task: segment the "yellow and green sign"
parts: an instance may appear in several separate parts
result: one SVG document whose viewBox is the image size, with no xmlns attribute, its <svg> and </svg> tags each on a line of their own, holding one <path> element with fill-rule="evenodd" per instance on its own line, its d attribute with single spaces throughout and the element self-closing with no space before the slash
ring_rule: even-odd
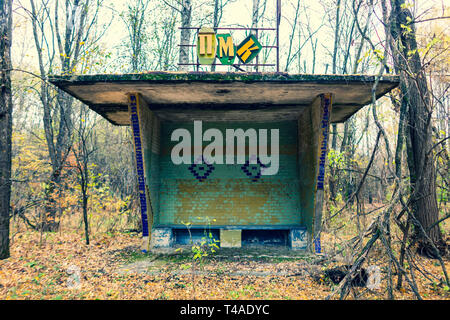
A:
<svg viewBox="0 0 450 320">
<path fill-rule="evenodd" d="M 260 51 L 262 47 L 254 35 L 249 35 L 248 37 L 237 46 L 237 55 L 241 62 L 245 64 L 248 63 L 256 57 Z"/>
<path fill-rule="evenodd" d="M 230 34 L 218 34 L 216 35 L 217 41 L 217 57 L 223 65 L 231 65 L 234 63 L 235 57 L 235 47 L 232 38 Z"/>
<path fill-rule="evenodd" d="M 200 64 L 213 64 L 216 54 L 216 39 L 215 34 L 213 29 L 204 27 L 199 30 L 197 41 L 197 52 Z"/>
<path fill-rule="evenodd" d="M 237 55 L 239 59 L 244 65 L 250 62 L 258 55 L 262 48 L 262 46 L 254 35 L 250 35 L 237 46 L 235 46 L 231 34 L 215 34 L 213 29 L 204 27 L 199 30 L 197 41 L 197 52 L 199 63 L 202 64 L 209 65 L 213 63 L 216 56 L 223 65 L 232 65 Z"/>
</svg>

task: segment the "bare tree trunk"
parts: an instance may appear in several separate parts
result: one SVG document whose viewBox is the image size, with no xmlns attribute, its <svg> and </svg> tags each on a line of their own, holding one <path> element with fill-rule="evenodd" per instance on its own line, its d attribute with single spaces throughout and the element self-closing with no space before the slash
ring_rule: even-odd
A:
<svg viewBox="0 0 450 320">
<path fill-rule="evenodd" d="M 334 46 L 332 60 L 332 73 L 336 75 L 337 67 L 337 57 L 339 40 L 340 18 L 340 14 L 341 0 L 337 0 L 336 9 L 335 31 L 334 40 Z M 330 196 L 333 201 L 336 197 L 336 182 L 334 178 L 336 173 L 333 167 L 331 167 L 330 170 L 329 188 L 330 192 Z M 331 148 L 336 151 L 337 147 L 337 124 L 333 123 L 332 126 L 332 135 Z"/>
<path fill-rule="evenodd" d="M 336 75 L 337 63 L 337 55 L 339 44 L 339 36 L 340 22 L 340 18 L 341 0 L 337 0 L 336 9 L 335 33 L 334 38 L 334 46 L 332 59 L 332 73 Z"/>
<path fill-rule="evenodd" d="M 11 61 L 12 17 L 12 0 L 0 0 L 0 72 L 1 76 L 0 99 L 0 259 L 5 259 L 10 256 L 9 243 L 9 227 L 10 207 L 11 185 L 11 161 L 12 117 L 12 111 L 13 107 L 12 102 L 11 79 L 11 70 L 12 66 Z"/>
<path fill-rule="evenodd" d="M 88 179 L 88 171 L 87 164 L 83 162 L 83 172 L 81 173 L 82 177 L 81 183 L 82 199 L 83 219 L 84 223 L 85 235 L 85 240 L 87 245 L 91 244 L 90 243 L 89 236 L 89 232 L 88 211 L 88 200 L 87 187 L 89 182 Z"/>
<path fill-rule="evenodd" d="M 63 75 L 68 75 L 73 73 L 79 61 L 80 54 L 86 42 L 94 41 L 88 38 L 94 35 L 91 27 L 97 22 L 99 2 L 91 7 L 90 0 L 76 0 L 72 2 L 66 1 L 64 9 L 65 19 L 63 23 L 60 22 L 60 15 L 59 1 L 55 1 L 53 10 L 45 3 L 41 3 L 47 8 L 37 7 L 35 0 L 30 0 L 31 12 L 29 11 L 41 78 L 45 79 L 49 73 L 56 69 L 56 57 L 60 57 L 60 70 Z M 45 135 L 52 167 L 52 172 L 48 180 L 45 192 L 45 218 L 41 227 L 45 231 L 57 231 L 59 224 L 56 219 L 57 209 L 55 204 L 56 190 L 60 184 L 62 171 L 71 148 L 73 125 L 72 121 L 73 113 L 72 109 L 73 97 L 60 90 L 56 91 L 56 99 L 52 98 L 53 93 L 46 82 L 42 80 L 40 90 L 40 97 L 43 108 L 43 120 Z M 46 45 L 51 42 L 55 44 L 53 50 L 49 50 Z M 94 13 L 92 19 L 88 22 L 88 14 L 93 9 Z"/>
<path fill-rule="evenodd" d="M 192 14 L 191 12 L 192 8 L 191 4 L 191 0 L 182 0 L 180 13 L 181 15 L 181 27 L 184 28 L 190 27 L 191 23 Z M 189 47 L 185 46 L 180 46 L 179 57 L 179 64 L 185 64 L 189 63 Z M 190 44 L 191 29 L 181 29 L 180 44 Z M 186 71 L 189 69 L 187 65 L 180 65 L 178 69 Z"/>
<path fill-rule="evenodd" d="M 406 103 L 407 139 L 407 160 L 410 173 L 411 193 L 411 200 L 413 213 L 427 234 L 420 232 L 420 227 L 415 227 L 415 234 L 419 239 L 419 250 L 423 253 L 435 257 L 434 251 L 426 239 L 427 235 L 435 245 L 442 245 L 442 238 L 438 224 L 434 224 L 439 220 L 439 213 L 436 195 L 436 174 L 432 146 L 432 127 L 431 123 L 432 107 L 425 73 L 417 49 L 417 45 L 415 32 L 414 19 L 409 9 L 402 6 L 405 0 L 391 0 L 391 32 L 394 43 L 394 63 L 400 74 L 400 88 L 402 95 L 402 103 Z"/>
<path fill-rule="evenodd" d="M 218 27 L 219 23 L 219 1 L 221 0 L 214 0 L 214 4 L 213 21 L 213 27 L 216 28 Z M 215 71 L 216 70 L 216 66 L 214 65 L 215 64 L 211 65 L 211 71 Z M 215 31 L 217 30 L 215 29 L 214 29 Z"/>
<path fill-rule="evenodd" d="M 89 165 L 92 156 L 95 150 L 95 135 L 94 128 L 96 124 L 95 118 L 90 120 L 89 115 L 89 109 L 82 105 L 80 107 L 78 127 L 76 131 L 76 143 L 74 144 L 73 153 L 76 162 L 75 167 L 78 173 L 78 177 L 80 185 L 83 218 L 86 244 L 90 244 L 89 232 L 88 209 L 89 193 L 88 193 L 90 186 L 90 172 Z"/>
<path fill-rule="evenodd" d="M 127 27 L 131 53 L 130 57 L 131 63 L 131 72 L 139 72 L 145 70 L 147 66 L 147 60 L 145 52 L 146 36 L 145 38 L 146 30 L 145 18 L 147 13 L 147 9 L 150 2 L 149 0 L 136 0 L 134 3 L 129 5 L 127 9 L 125 18 L 123 19 Z"/>
<path fill-rule="evenodd" d="M 294 37 L 298 22 L 297 21 L 299 17 L 300 13 L 300 0 L 298 0 L 297 3 L 295 10 L 295 14 L 294 19 L 292 25 L 292 29 L 291 33 L 289 37 L 289 45 L 288 54 L 286 60 L 285 68 L 284 72 L 288 72 L 290 64 L 293 60 L 293 58 L 291 58 Z M 300 44 L 299 42 L 299 47 L 297 53 L 299 56 L 300 54 Z M 314 53 L 313 62 L 313 66 L 315 62 L 314 60 L 315 56 L 315 54 Z M 299 39 L 300 41 L 300 36 Z"/>
<path fill-rule="evenodd" d="M 259 12 L 260 0 L 252 0 L 252 23 L 251 28 L 256 28 L 258 27 L 259 17 Z M 250 29 L 250 33 L 256 35 L 257 39 L 258 38 L 258 34 L 257 30 L 252 29 L 251 31 Z M 252 67 L 251 66 L 247 66 L 247 71 L 250 72 L 252 71 Z M 256 65 L 255 70 L 256 71 L 258 71 L 258 67 Z"/>
</svg>

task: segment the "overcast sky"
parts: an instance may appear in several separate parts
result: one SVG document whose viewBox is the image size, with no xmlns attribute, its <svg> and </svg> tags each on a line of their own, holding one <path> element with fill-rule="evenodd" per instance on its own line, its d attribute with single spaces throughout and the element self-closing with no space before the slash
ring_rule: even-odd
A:
<svg viewBox="0 0 450 320">
<path fill-rule="evenodd" d="M 317 31 L 317 55 L 315 67 L 315 73 L 324 73 L 328 63 L 328 73 L 330 72 L 331 57 L 330 52 L 333 47 L 334 34 L 332 28 L 334 21 L 329 19 L 335 15 L 335 0 L 301 0 L 302 9 L 297 24 L 309 24 L 312 31 Z M 104 0 L 99 20 L 100 24 L 107 24 L 112 21 L 107 31 L 101 41 L 101 46 L 105 52 L 111 52 L 110 62 L 113 66 L 117 56 L 121 54 L 121 47 L 127 35 L 126 27 L 118 13 L 123 12 L 132 0 Z M 15 5 L 15 26 L 13 40 L 13 65 L 29 65 L 32 69 L 37 70 L 37 64 L 30 23 L 25 20 L 24 10 L 20 8 L 22 6 L 29 9 L 29 0 L 16 0 Z M 225 8 L 220 26 L 250 26 L 252 14 L 252 0 L 233 0 Z M 283 71 L 289 46 L 289 38 L 292 28 L 297 0 L 282 0 L 282 18 L 280 28 L 280 58 L 281 71 Z M 213 0 L 192 0 L 194 11 L 193 26 L 200 26 L 198 21 L 209 15 L 213 9 Z M 433 8 L 438 10 L 448 6 L 450 0 L 416 1 L 416 12 L 423 12 Z M 275 0 L 268 0 L 263 22 L 259 22 L 266 27 L 275 27 Z M 307 73 L 312 71 L 312 53 L 310 44 L 308 41 L 301 52 L 300 63 L 302 67 L 306 65 Z M 380 13 L 376 12 L 373 18 L 373 28 L 378 31 L 374 33 L 375 41 L 382 40 L 384 31 L 377 19 L 381 18 Z M 154 11 L 152 7 L 162 0 L 153 0 L 150 5 L 148 20 L 158 23 L 162 13 Z M 233 31 L 232 34 L 236 45 L 246 37 L 243 32 Z M 268 63 L 275 63 L 275 50 L 271 50 Z M 298 73 L 298 67 L 290 68 L 290 73 Z M 176 45 L 179 45 L 179 33 L 176 37 Z M 116 70 L 105 68 L 106 72 L 113 72 Z M 263 45 L 270 45 L 274 44 L 261 41 Z M 211 26 L 211 23 L 204 22 L 204 26 Z M 292 47 L 295 53 L 297 43 Z M 218 68 L 219 71 L 227 69 Z M 178 20 L 177 28 L 180 25 Z M 40 0 L 35 0 L 38 4 Z M 194 37 L 190 37 L 193 42 Z M 50 0 L 51 3 L 56 0 Z"/>
</svg>

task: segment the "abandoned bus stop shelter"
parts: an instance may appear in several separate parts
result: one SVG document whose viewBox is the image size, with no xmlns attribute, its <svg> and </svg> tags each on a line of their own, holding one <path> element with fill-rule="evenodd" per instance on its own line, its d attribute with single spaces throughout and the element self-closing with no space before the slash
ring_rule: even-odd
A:
<svg viewBox="0 0 450 320">
<path fill-rule="evenodd" d="M 320 231 L 324 193 L 324 174 L 330 123 L 342 123 L 364 106 L 371 103 L 376 76 L 356 75 L 318 75 L 273 73 L 165 72 L 149 72 L 140 74 L 61 76 L 54 76 L 49 80 L 58 87 L 83 102 L 114 125 L 131 125 L 134 136 L 135 155 L 139 185 L 143 232 L 143 248 L 171 246 L 176 243 L 185 243 L 189 240 L 186 225 L 189 221 L 192 237 L 200 237 L 207 227 L 223 247 L 235 247 L 255 243 L 288 245 L 293 249 L 320 249 Z M 207 163 L 174 164 L 171 158 L 171 150 L 178 142 L 171 139 L 172 132 L 179 128 L 187 129 L 194 136 L 194 121 L 202 121 L 203 130 L 216 127 L 225 135 L 226 129 L 279 129 L 279 170 L 275 175 L 261 175 L 261 162 L 229 164 Z M 382 76 L 376 87 L 376 99 L 398 86 L 398 76 Z M 202 149 L 209 143 L 201 141 Z"/>
</svg>

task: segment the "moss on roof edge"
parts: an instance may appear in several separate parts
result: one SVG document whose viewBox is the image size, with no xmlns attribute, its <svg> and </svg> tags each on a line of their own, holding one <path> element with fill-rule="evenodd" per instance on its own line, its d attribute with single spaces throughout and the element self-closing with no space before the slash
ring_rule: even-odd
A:
<svg viewBox="0 0 450 320">
<path fill-rule="evenodd" d="M 188 81 L 211 82 L 285 82 L 332 82 L 336 83 L 357 82 L 375 82 L 377 75 L 358 75 L 314 74 L 298 74 L 276 73 L 259 73 L 225 72 L 164 72 L 156 71 L 152 72 L 123 74 L 68 75 L 49 75 L 48 80 L 54 84 L 71 83 L 79 83 L 112 82 L 137 82 L 141 81 L 170 82 L 176 81 L 184 82 Z M 399 77 L 395 75 L 383 75 L 380 79 L 381 82 L 386 82 L 399 83 Z"/>
</svg>

